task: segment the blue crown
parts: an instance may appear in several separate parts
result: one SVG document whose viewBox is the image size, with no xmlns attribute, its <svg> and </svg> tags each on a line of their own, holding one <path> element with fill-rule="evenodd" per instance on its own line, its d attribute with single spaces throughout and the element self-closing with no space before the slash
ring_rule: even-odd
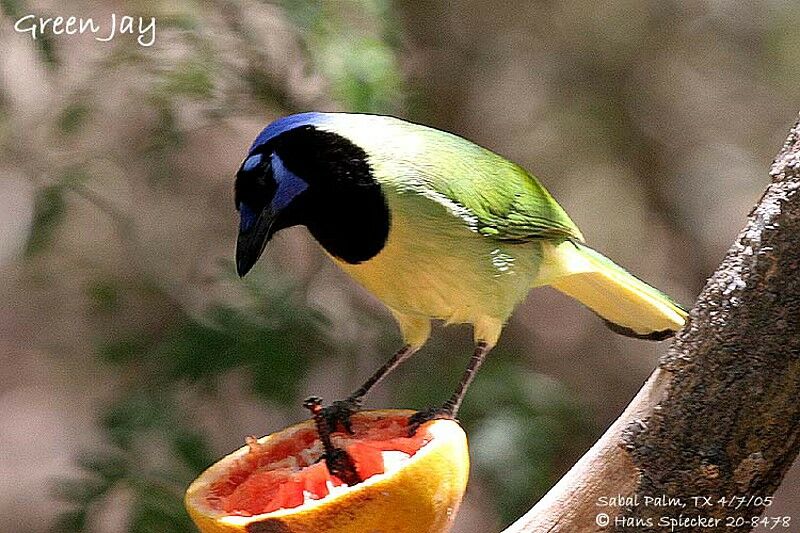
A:
<svg viewBox="0 0 800 533">
<path fill-rule="evenodd" d="M 256 148 L 268 142 L 275 137 L 285 132 L 300 126 L 308 125 L 317 126 L 329 122 L 331 118 L 330 114 L 319 112 L 306 112 L 283 117 L 274 121 L 261 131 L 254 141 L 250 148 L 250 153 Z"/>
</svg>

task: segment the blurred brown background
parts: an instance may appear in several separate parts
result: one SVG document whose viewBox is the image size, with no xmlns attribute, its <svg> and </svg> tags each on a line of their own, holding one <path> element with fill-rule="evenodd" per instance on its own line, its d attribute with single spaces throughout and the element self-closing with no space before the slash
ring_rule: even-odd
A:
<svg viewBox="0 0 800 533">
<path fill-rule="evenodd" d="M 767 169 L 796 117 L 800 93 L 800 6 L 797 2 L 641 1 L 430 2 L 374 0 L 71 2 L 0 0 L 0 530 L 9 532 L 86 531 L 99 533 L 193 531 L 179 501 L 184 487 L 199 471 L 251 434 L 264 434 L 305 416 L 299 401 L 313 391 L 330 400 L 344 396 L 385 359 L 401 341 L 390 318 L 377 302 L 330 265 L 301 228 L 283 232 L 247 281 L 237 280 L 231 263 L 237 223 L 232 196 L 233 175 L 255 133 L 276 117 L 303 109 L 390 113 L 457 133 L 511 158 L 536 173 L 576 221 L 593 246 L 689 306 L 726 251 L 767 182 Z M 668 346 L 617 337 L 577 303 L 547 289 L 534 291 L 514 316 L 463 407 L 474 463 L 470 489 L 456 528 L 459 533 L 497 531 L 536 501 L 623 409 Z M 471 347 L 467 329 L 436 329 L 432 342 L 373 395 L 368 405 L 421 407 L 442 401 L 452 386 L 431 382 L 432 374 L 456 382 Z M 143 48 L 128 34 L 103 44 L 86 35 L 31 35 L 12 31 L 22 15 L 92 17 L 106 28 L 112 14 L 157 17 L 156 42 Z M 800 472 L 795 465 L 768 514 L 800 516 Z"/>
</svg>

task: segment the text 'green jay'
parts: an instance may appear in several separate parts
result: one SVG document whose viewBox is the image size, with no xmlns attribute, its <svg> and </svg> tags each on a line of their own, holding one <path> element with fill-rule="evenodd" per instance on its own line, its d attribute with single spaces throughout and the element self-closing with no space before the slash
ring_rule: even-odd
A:
<svg viewBox="0 0 800 533">
<path fill-rule="evenodd" d="M 284 117 L 267 126 L 254 141 L 236 176 L 236 205 L 241 217 L 236 255 L 238 274 L 245 275 L 257 260 L 273 234 L 284 228 L 303 224 L 338 265 L 382 301 L 396 318 L 406 345 L 345 401 L 336 402 L 325 414 L 346 424 L 370 388 L 427 342 L 433 319 L 473 325 L 476 348 L 457 390 L 441 407 L 419 412 L 412 422 L 416 424 L 433 417 L 455 417 L 465 392 L 487 352 L 495 345 L 506 321 L 531 288 L 548 285 L 579 300 L 620 334 L 656 341 L 671 336 L 685 324 L 686 312 L 666 295 L 643 282 L 583 243 L 583 236 L 571 219 L 534 176 L 509 160 L 455 135 L 388 116 L 311 112 Z"/>
</svg>

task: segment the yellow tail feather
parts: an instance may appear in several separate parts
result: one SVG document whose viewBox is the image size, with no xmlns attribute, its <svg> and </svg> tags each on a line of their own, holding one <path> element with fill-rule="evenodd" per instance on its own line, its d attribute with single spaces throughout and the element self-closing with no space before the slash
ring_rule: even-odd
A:
<svg viewBox="0 0 800 533">
<path fill-rule="evenodd" d="M 535 285 L 549 285 L 578 300 L 604 319 L 609 327 L 616 332 L 633 337 L 660 340 L 671 336 L 685 324 L 686 311 L 664 294 L 630 274 L 610 260 L 585 245 L 570 240 L 555 246 L 545 245 L 541 269 Z"/>
</svg>

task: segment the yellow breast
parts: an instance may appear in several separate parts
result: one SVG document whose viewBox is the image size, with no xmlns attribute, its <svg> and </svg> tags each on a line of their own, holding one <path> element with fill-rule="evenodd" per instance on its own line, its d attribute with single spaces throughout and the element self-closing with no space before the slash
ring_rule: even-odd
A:
<svg viewBox="0 0 800 533">
<path fill-rule="evenodd" d="M 337 261 L 341 267 L 392 310 L 397 315 L 443 320 L 449 323 L 472 323 L 476 326 L 488 321 L 494 327 L 501 327 L 516 306 L 526 295 L 536 274 L 538 253 L 534 244 L 507 244 L 498 242 L 472 231 L 465 220 L 456 216 L 439 203 L 412 193 L 401 194 L 393 193 L 388 199 L 392 216 L 389 237 L 383 250 L 373 258 L 356 266 Z"/>
</svg>

